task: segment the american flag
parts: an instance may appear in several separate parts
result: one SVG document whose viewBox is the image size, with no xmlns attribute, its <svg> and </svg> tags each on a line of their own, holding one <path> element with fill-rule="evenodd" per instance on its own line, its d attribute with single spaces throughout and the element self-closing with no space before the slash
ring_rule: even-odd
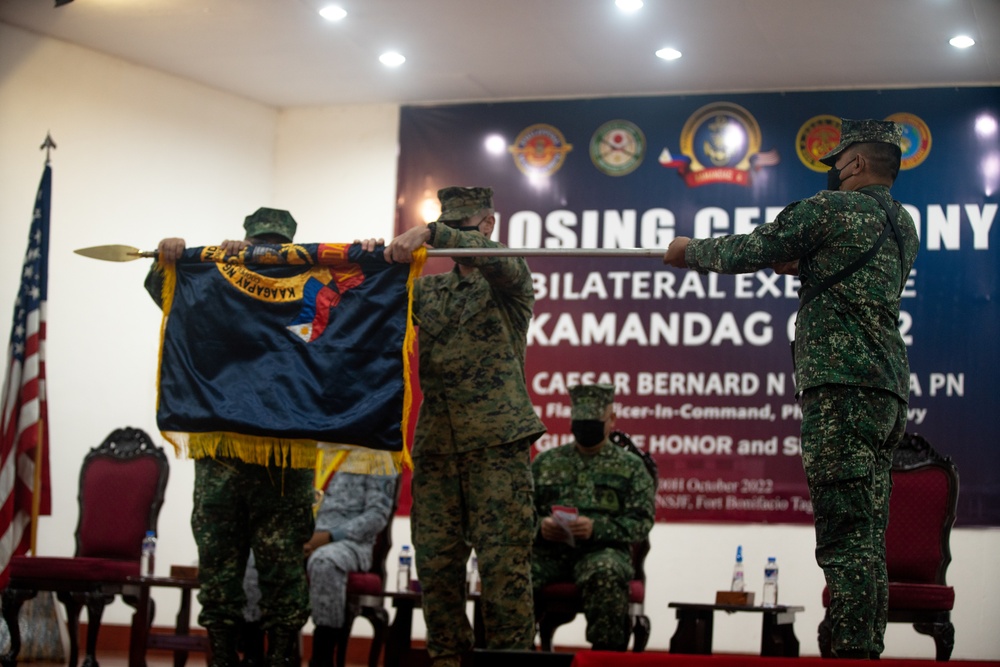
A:
<svg viewBox="0 0 1000 667">
<path fill-rule="evenodd" d="M 51 168 L 47 163 L 38 190 L 21 277 L 20 289 L 15 303 L 2 401 L 2 428 L 0 438 L 0 589 L 6 586 L 9 579 L 8 566 L 13 555 L 25 554 L 31 545 L 31 523 L 37 514 L 50 514 L 50 493 L 48 461 L 48 432 L 45 387 L 45 349 L 47 284 L 51 190 Z M 37 484 L 39 498 L 35 498 Z"/>
</svg>

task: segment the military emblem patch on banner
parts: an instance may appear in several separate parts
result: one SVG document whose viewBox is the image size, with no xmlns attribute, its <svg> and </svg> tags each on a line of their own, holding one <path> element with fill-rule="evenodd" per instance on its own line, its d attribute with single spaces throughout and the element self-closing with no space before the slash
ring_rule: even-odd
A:
<svg viewBox="0 0 1000 667">
<path fill-rule="evenodd" d="M 688 187 L 697 187 L 717 183 L 728 183 L 746 186 L 751 182 L 750 171 L 774 166 L 780 162 L 780 157 L 775 149 L 761 153 L 762 135 L 760 127 L 753 115 L 743 107 L 733 103 L 720 102 L 703 106 L 690 116 L 681 131 L 680 148 L 684 157 L 676 159 L 666 147 L 661 151 L 659 162 L 663 167 L 676 169 Z"/>
<path fill-rule="evenodd" d="M 572 150 L 573 146 L 567 142 L 561 131 L 550 125 L 541 123 L 532 125 L 522 130 L 508 149 L 512 155 L 516 165 L 521 172 L 528 176 L 549 176 L 555 173 L 563 166 L 567 154 Z"/>
<path fill-rule="evenodd" d="M 887 116 L 885 120 L 893 121 L 901 125 L 903 136 L 903 141 L 900 170 L 908 170 L 917 167 L 926 159 L 931 149 L 932 139 L 929 127 L 921 118 L 911 113 L 901 112 Z"/>
<path fill-rule="evenodd" d="M 612 120 L 601 125 L 592 136 L 590 144 L 590 155 L 595 166 L 602 172 L 610 176 L 624 176 L 634 171 L 641 163 L 645 154 L 646 144 L 645 136 L 639 127 L 627 120 Z"/>
</svg>

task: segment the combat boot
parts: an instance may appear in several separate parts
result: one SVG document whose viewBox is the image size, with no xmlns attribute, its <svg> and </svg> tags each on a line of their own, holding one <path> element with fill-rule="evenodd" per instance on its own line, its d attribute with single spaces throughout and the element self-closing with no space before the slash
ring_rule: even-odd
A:
<svg viewBox="0 0 1000 667">
<path fill-rule="evenodd" d="M 246 622 L 242 625 L 240 635 L 241 649 L 243 656 L 241 667 L 265 667 L 265 636 L 264 632 L 259 621 L 257 622 Z"/>
<path fill-rule="evenodd" d="M 334 654 L 339 637 L 339 629 L 328 626 L 323 626 L 317 625 L 314 630 L 312 645 L 312 654 L 309 663 L 309 667 L 333 667 L 334 663 Z"/>
<path fill-rule="evenodd" d="M 273 627 L 268 630 L 267 667 L 287 667 L 298 666 L 300 662 L 299 649 L 299 635 L 298 628 Z"/>
<path fill-rule="evenodd" d="M 236 627 L 230 626 L 212 626 L 207 629 L 211 653 L 211 658 L 206 667 L 237 667 L 239 660 L 237 649 L 238 632 Z"/>
</svg>

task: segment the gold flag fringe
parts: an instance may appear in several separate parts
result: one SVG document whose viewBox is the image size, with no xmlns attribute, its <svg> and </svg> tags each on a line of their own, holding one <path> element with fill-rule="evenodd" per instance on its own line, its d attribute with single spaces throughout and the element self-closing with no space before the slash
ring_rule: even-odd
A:
<svg viewBox="0 0 1000 667">
<path fill-rule="evenodd" d="M 403 368 L 404 396 L 401 427 L 403 444 L 397 464 L 397 469 L 401 470 L 404 466 L 408 469 L 412 469 L 411 444 L 407 438 L 413 401 L 412 390 L 412 377 L 411 360 L 414 350 L 416 333 L 413 324 L 413 290 L 416 279 L 420 277 L 427 258 L 427 249 L 422 247 L 414 251 L 407 282 L 407 306 L 405 335 L 402 353 L 403 361 Z"/>
<path fill-rule="evenodd" d="M 273 463 L 282 468 L 287 467 L 301 469 L 309 469 L 314 467 L 316 460 L 316 441 L 305 439 L 285 439 L 268 436 L 257 436 L 226 432 L 206 432 L 196 433 L 174 432 L 162 432 L 163 436 L 181 453 L 192 459 L 211 458 L 234 458 L 248 463 L 265 466 Z"/>
</svg>

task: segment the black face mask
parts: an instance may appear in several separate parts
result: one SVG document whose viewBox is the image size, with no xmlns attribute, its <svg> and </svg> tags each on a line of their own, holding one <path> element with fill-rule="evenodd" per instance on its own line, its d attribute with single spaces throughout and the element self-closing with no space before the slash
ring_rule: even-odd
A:
<svg viewBox="0 0 1000 667">
<path fill-rule="evenodd" d="M 454 228 L 462 232 L 479 231 L 479 225 L 475 225 L 473 226 L 463 226 Z"/>
<path fill-rule="evenodd" d="M 571 425 L 571 431 L 577 443 L 584 447 L 593 447 L 603 442 L 605 438 L 605 422 L 600 420 L 572 420 Z"/>
<path fill-rule="evenodd" d="M 840 175 L 843 168 L 839 169 L 834 166 L 827 173 L 827 189 L 835 191 L 840 190 L 841 181 Z"/>
</svg>

